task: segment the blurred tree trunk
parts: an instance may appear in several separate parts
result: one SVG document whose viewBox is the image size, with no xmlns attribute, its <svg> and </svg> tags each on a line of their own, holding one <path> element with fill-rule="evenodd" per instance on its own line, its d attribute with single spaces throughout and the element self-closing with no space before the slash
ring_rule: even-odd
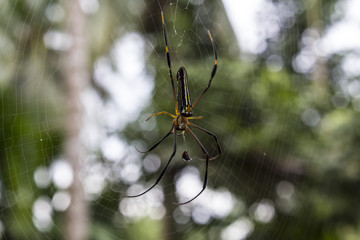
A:
<svg viewBox="0 0 360 240">
<path fill-rule="evenodd" d="M 306 0 L 306 18 L 308 29 L 313 29 L 310 36 L 313 40 L 314 47 L 315 47 L 316 41 L 320 40 L 321 36 L 323 32 L 324 25 L 322 13 L 323 7 L 321 1 Z M 328 73 L 325 59 L 318 55 L 312 71 L 311 77 L 314 83 L 315 90 L 317 93 L 317 101 L 321 103 L 327 102 L 329 97 L 327 90 L 328 80 Z"/>
<path fill-rule="evenodd" d="M 165 216 L 163 219 L 163 223 L 164 239 L 167 240 L 173 240 L 182 239 L 181 236 L 180 232 L 176 231 L 176 225 L 173 214 L 177 206 L 173 204 L 177 201 L 175 195 L 176 191 L 174 183 L 174 177 L 176 173 L 177 168 L 170 168 L 169 170 L 164 176 L 163 184 L 164 194 L 165 200 L 164 198 L 164 203 L 166 211 Z"/>
<path fill-rule="evenodd" d="M 163 223 L 164 239 L 167 240 L 175 240 L 182 239 L 182 237 L 181 232 L 177 231 L 176 228 L 176 222 L 175 222 L 173 214 L 175 210 L 178 206 L 174 205 L 175 202 L 178 202 L 175 197 L 176 191 L 174 183 L 174 177 L 178 169 L 178 168 L 174 167 L 170 168 L 168 172 L 164 176 L 163 184 L 164 196 L 164 203 L 166 211 L 166 214 L 163 219 Z"/>
<path fill-rule="evenodd" d="M 82 180 L 84 165 L 84 147 L 81 138 L 81 132 L 83 124 L 83 106 L 81 100 L 81 94 L 89 79 L 87 66 L 88 52 L 85 36 L 85 30 L 86 18 L 80 7 L 78 0 L 67 0 L 64 2 L 67 13 L 67 31 L 72 41 L 71 46 L 64 56 L 64 73 L 66 89 L 66 107 L 67 111 L 66 122 L 66 127 L 65 152 L 66 158 L 72 166 L 74 178 L 70 191 L 71 197 L 71 203 L 67 212 L 66 219 L 66 234 L 65 238 L 71 240 L 83 240 L 88 238 L 87 230 L 88 215 L 88 206 L 85 197 Z"/>
</svg>

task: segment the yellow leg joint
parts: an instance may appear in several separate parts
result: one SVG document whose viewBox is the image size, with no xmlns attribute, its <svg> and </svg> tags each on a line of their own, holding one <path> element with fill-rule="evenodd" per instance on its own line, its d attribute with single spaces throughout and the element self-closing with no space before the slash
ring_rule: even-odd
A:
<svg viewBox="0 0 360 240">
<path fill-rule="evenodd" d="M 146 119 L 146 121 L 147 121 L 153 117 L 157 115 L 164 114 L 171 116 L 172 118 L 176 118 L 176 116 L 167 112 L 163 111 L 161 112 L 155 113 L 151 115 L 151 116 Z"/>
</svg>

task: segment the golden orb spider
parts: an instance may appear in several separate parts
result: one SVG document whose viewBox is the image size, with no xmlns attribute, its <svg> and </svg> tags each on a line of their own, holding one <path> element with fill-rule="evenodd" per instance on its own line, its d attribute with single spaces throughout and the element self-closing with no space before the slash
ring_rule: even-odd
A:
<svg viewBox="0 0 360 240">
<path fill-rule="evenodd" d="M 172 88 L 175 105 L 175 115 L 169 113 L 164 111 L 155 113 L 145 120 L 147 121 L 151 118 L 157 115 L 164 114 L 171 116 L 173 118 L 172 125 L 168 133 L 164 136 L 156 143 L 146 151 L 138 151 L 142 153 L 146 153 L 151 151 L 156 148 L 159 144 L 171 134 L 174 134 L 174 144 L 173 151 L 167 163 L 153 185 L 145 191 L 136 195 L 128 195 L 125 197 L 138 197 L 148 192 L 158 184 L 165 173 L 176 152 L 177 142 L 177 131 L 181 131 L 180 135 L 184 135 L 186 131 L 193 137 L 205 155 L 205 172 L 202 190 L 194 197 L 187 201 L 182 203 L 174 203 L 180 205 L 186 204 L 197 198 L 205 189 L 207 185 L 208 175 L 208 168 L 209 160 L 212 160 L 218 157 L 221 153 L 221 149 L 216 135 L 207 130 L 189 122 L 188 120 L 195 119 L 201 119 L 203 116 L 193 117 L 193 109 L 198 102 L 209 88 L 217 69 L 217 53 L 214 41 L 209 30 L 207 31 L 210 38 L 214 53 L 215 61 L 208 84 L 201 94 L 193 104 L 191 104 L 188 83 L 187 72 L 184 67 L 180 67 L 176 75 L 177 83 L 177 95 L 176 95 L 173 77 L 171 68 L 171 64 L 169 51 L 166 32 L 166 27 L 162 10 L 161 12 L 163 32 L 165 44 L 166 56 Z M 214 138 L 216 142 L 218 153 L 216 156 L 210 158 L 209 154 L 202 144 L 189 127 L 189 126 L 193 127 L 201 131 L 206 133 Z M 187 151 L 184 151 L 183 156 L 184 160 L 190 160 L 190 158 Z"/>
</svg>

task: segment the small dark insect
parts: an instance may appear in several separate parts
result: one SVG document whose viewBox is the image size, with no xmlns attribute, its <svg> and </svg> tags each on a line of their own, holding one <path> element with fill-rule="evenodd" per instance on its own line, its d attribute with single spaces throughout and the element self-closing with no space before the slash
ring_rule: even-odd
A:
<svg viewBox="0 0 360 240">
<path fill-rule="evenodd" d="M 149 117 L 146 121 L 157 115 L 164 114 L 171 116 L 173 119 L 170 130 L 162 138 L 146 151 L 142 152 L 138 150 L 139 152 L 144 153 L 150 152 L 154 149 L 165 139 L 172 133 L 174 137 L 174 144 L 173 151 L 168 161 L 153 185 L 145 191 L 139 194 L 125 197 L 137 197 L 146 193 L 156 186 L 160 182 L 176 152 L 178 131 L 179 131 L 180 135 L 184 135 L 186 131 L 192 136 L 201 149 L 205 156 L 205 171 L 203 185 L 201 191 L 196 196 L 185 202 L 181 203 L 174 203 L 180 205 L 186 204 L 197 198 L 205 189 L 207 185 L 209 160 L 217 158 L 221 153 L 221 149 L 216 135 L 205 129 L 189 122 L 188 120 L 197 119 L 202 119 L 202 116 L 193 117 L 193 109 L 198 102 L 209 88 L 211 84 L 212 80 L 216 73 L 217 67 L 217 53 L 214 41 L 209 30 L 208 33 L 214 52 L 215 63 L 214 63 L 207 86 L 193 104 L 191 104 L 188 83 L 187 71 L 184 67 L 180 67 L 176 75 L 177 85 L 177 94 L 176 94 L 174 81 L 171 66 L 170 54 L 167 40 L 166 29 L 163 12 L 161 12 L 163 32 L 165 44 L 166 56 L 170 80 L 172 87 L 173 96 L 175 104 L 175 115 L 169 113 L 164 111 L 155 113 Z M 213 137 L 216 143 L 218 152 L 216 156 L 210 158 L 209 154 L 200 141 L 190 128 L 190 126 L 195 128 Z M 184 151 L 182 157 L 187 161 L 191 160 L 191 159 L 187 151 Z"/>
<path fill-rule="evenodd" d="M 189 155 L 188 151 L 184 151 L 182 155 L 182 157 L 185 161 L 189 161 L 192 160 Z"/>
</svg>

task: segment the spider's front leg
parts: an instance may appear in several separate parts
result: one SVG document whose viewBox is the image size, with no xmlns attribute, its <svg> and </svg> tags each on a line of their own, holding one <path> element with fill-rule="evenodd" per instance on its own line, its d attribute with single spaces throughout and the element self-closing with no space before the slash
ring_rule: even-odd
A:
<svg viewBox="0 0 360 240">
<path fill-rule="evenodd" d="M 186 131 L 188 131 L 198 144 L 205 155 L 206 157 L 205 175 L 204 176 L 203 186 L 201 190 L 196 196 L 185 202 L 181 203 L 175 203 L 173 204 L 179 205 L 183 205 L 189 203 L 195 199 L 206 189 L 208 178 L 208 168 L 209 158 L 209 154 L 200 141 L 196 136 L 190 129 L 190 128 L 186 126 Z"/>
<path fill-rule="evenodd" d="M 170 130 L 169 129 L 168 133 L 165 134 L 167 135 L 165 135 L 156 143 L 146 151 L 142 151 L 138 150 L 136 146 L 135 147 L 136 150 L 141 153 L 146 153 L 152 151 L 154 149 L 165 139 L 173 132 L 174 126 L 174 121 L 173 123 Z"/>
<path fill-rule="evenodd" d="M 205 129 L 194 124 L 189 122 L 188 125 L 196 128 L 199 130 L 208 134 L 214 138 L 217 146 L 218 152 L 219 153 L 215 156 L 210 158 L 209 160 L 213 160 L 219 157 L 222 153 L 222 152 L 217 136 L 213 133 Z M 204 160 L 203 158 L 202 160 Z"/>
<path fill-rule="evenodd" d="M 148 192 L 156 186 L 160 181 L 164 175 L 167 169 L 176 153 L 177 143 L 177 135 L 175 127 L 174 129 L 174 124 L 173 124 L 171 129 L 167 135 L 165 136 L 167 136 L 171 133 L 175 134 L 174 135 L 174 144 L 173 151 L 167 163 L 163 169 L 153 185 L 145 191 L 139 194 L 135 195 L 127 195 L 124 197 L 138 197 L 142 195 L 143 195 Z M 164 139 L 163 137 L 162 141 Z M 149 151 L 151 151 L 150 149 Z"/>
</svg>

